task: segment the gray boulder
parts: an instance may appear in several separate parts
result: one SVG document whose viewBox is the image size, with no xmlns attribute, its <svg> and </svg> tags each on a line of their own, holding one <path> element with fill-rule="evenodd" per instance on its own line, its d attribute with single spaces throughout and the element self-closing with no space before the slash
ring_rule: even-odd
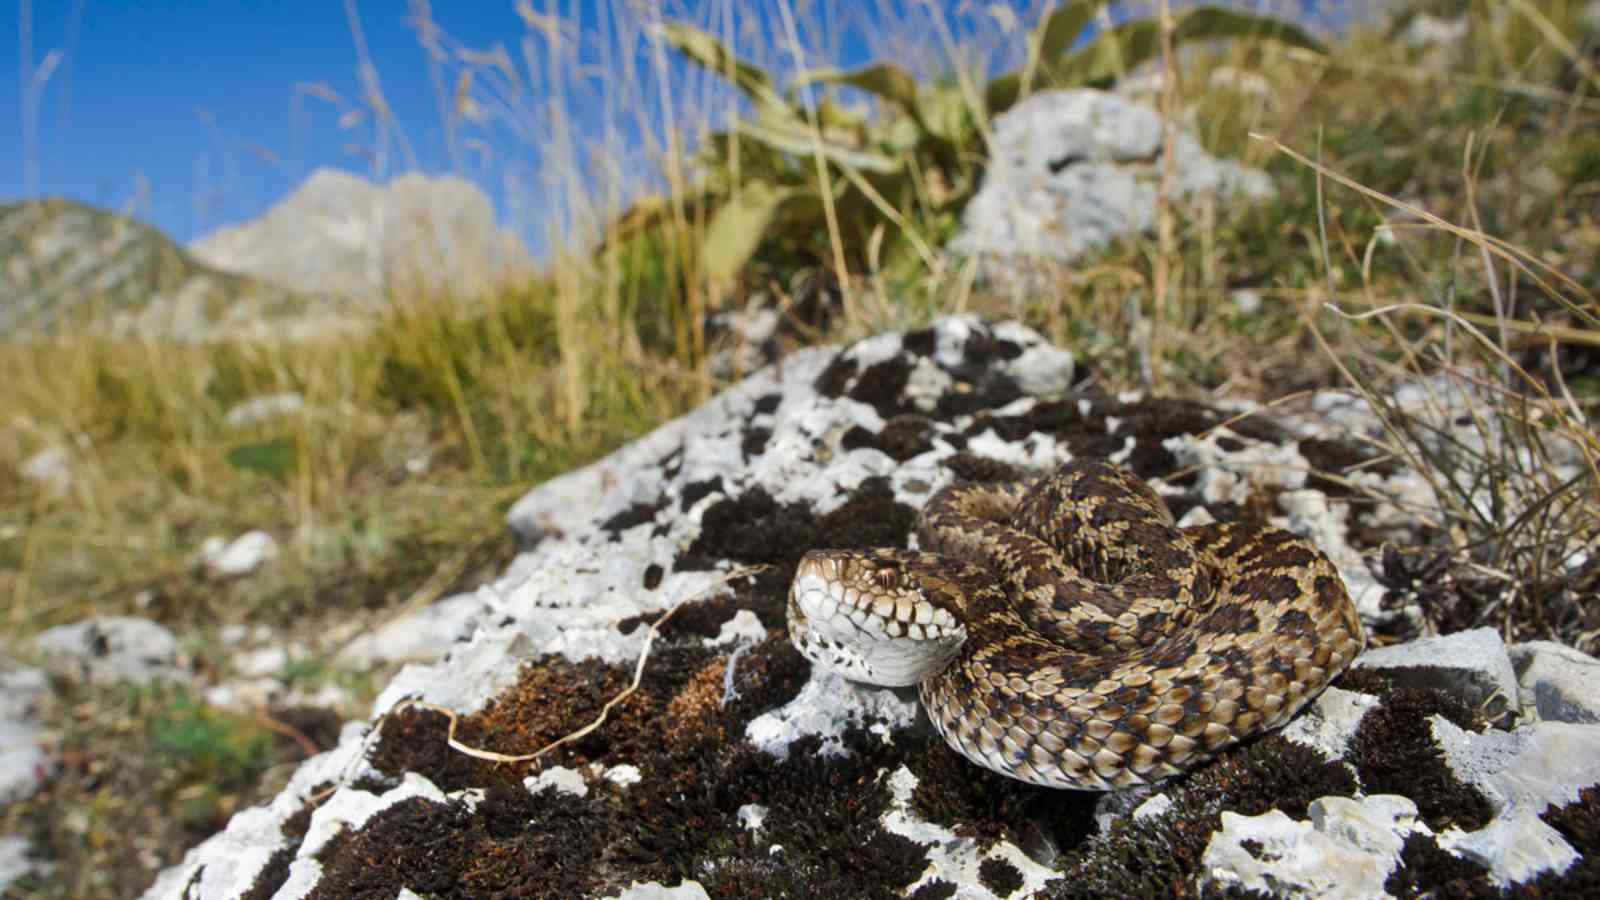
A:
<svg viewBox="0 0 1600 900">
<path fill-rule="evenodd" d="M 1049 277 L 1051 269 L 1124 236 L 1135 235 L 1154 228 L 1162 150 L 1162 122 L 1158 111 L 1112 93 L 1086 89 L 1039 92 L 1022 101 L 993 120 L 990 159 L 982 187 L 965 208 L 961 230 L 947 245 L 953 254 L 975 258 L 980 277 L 1004 285 L 1028 286 Z M 1272 195 L 1273 187 L 1265 173 L 1211 157 L 1191 134 L 1179 128 L 1174 137 L 1173 188 L 1177 197 L 1210 194 L 1258 200 Z"/>
<path fill-rule="evenodd" d="M 1548 641 L 1530 641 L 1509 647 L 1509 657 L 1519 684 L 1523 716 L 1543 721 L 1588 724 L 1600 723 L 1600 692 L 1595 689 L 1600 683 L 1600 664 L 1594 658 L 1559 643 Z"/>
<path fill-rule="evenodd" d="M 131 616 L 102 616 L 48 629 L 34 638 L 34 649 L 49 673 L 70 681 L 103 684 L 157 680 L 186 681 L 191 677 L 180 656 L 177 640 L 170 630 L 155 622 Z"/>
<path fill-rule="evenodd" d="M 9 659 L 0 656 L 0 806 L 34 795 L 55 764 L 46 751 L 47 737 L 37 719 L 38 707 L 48 690 L 48 682 L 42 671 L 20 665 Z"/>
</svg>

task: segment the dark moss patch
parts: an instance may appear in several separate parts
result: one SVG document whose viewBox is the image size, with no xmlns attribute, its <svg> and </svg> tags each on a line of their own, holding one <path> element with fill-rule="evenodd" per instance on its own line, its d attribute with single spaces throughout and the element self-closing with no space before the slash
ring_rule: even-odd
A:
<svg viewBox="0 0 1600 900">
<path fill-rule="evenodd" d="M 1021 871 L 1008 861 L 992 856 L 980 862 L 978 876 L 980 882 L 997 896 L 1003 898 L 1008 897 L 1023 885 L 1024 881 Z"/>
<path fill-rule="evenodd" d="M 798 561 L 807 550 L 821 548 L 848 549 L 852 548 L 905 547 L 916 518 L 916 510 L 896 501 L 887 478 L 867 478 L 842 506 L 821 517 L 803 503 L 780 504 L 761 488 L 716 502 L 704 512 L 700 534 L 675 564 L 679 570 L 712 569 L 725 560 L 746 564 L 763 564 L 769 567 L 757 575 L 752 590 L 741 593 L 743 607 L 752 609 L 767 628 L 784 628 L 786 595 Z"/>
<path fill-rule="evenodd" d="M 910 900 L 948 900 L 956 894 L 959 886 L 951 882 L 941 879 L 932 879 L 910 894 Z"/>
<path fill-rule="evenodd" d="M 907 743 L 902 761 L 919 779 L 911 800 L 917 814 L 932 823 L 943 825 L 961 834 L 990 842 L 1007 838 L 1025 848 L 1048 845 L 1064 849 L 1080 845 L 1094 829 L 1093 812 L 1098 795 L 1086 792 L 1062 791 L 1026 784 L 972 764 L 953 751 L 929 729 L 916 743 Z"/>
<path fill-rule="evenodd" d="M 1501 896 L 1501 892 L 1487 880 L 1488 869 L 1473 861 L 1455 856 L 1439 847 L 1434 838 L 1420 834 L 1411 834 L 1403 845 L 1398 865 L 1385 882 L 1385 891 L 1404 900 L 1424 897 L 1485 898 Z"/>
<path fill-rule="evenodd" d="M 680 443 L 674 450 L 659 459 L 657 464 L 664 474 L 665 478 L 669 480 L 675 478 L 681 470 L 684 454 L 684 446 Z"/>
<path fill-rule="evenodd" d="M 996 460 L 967 453 L 958 453 L 945 461 L 945 466 L 958 480 L 972 482 L 987 482 L 1015 480 L 1027 477 L 1027 473 L 1015 466 Z"/>
<path fill-rule="evenodd" d="M 932 356 L 937 348 L 937 333 L 932 327 L 906 333 L 902 340 L 902 345 L 906 351 L 918 356 L 927 357 Z"/>
<path fill-rule="evenodd" d="M 1387 476 L 1396 472 L 1396 465 L 1390 460 L 1381 460 L 1371 448 L 1353 441 L 1315 438 L 1301 438 L 1298 443 L 1300 452 L 1310 464 L 1311 470 L 1308 474 L 1307 487 L 1320 490 L 1331 497 L 1347 497 L 1353 493 L 1343 478 L 1331 478 L 1327 476 L 1343 476 L 1359 466 L 1363 470 Z"/>
<path fill-rule="evenodd" d="M 241 900 L 268 900 L 288 879 L 290 865 L 297 854 L 309 829 L 311 817 L 316 807 L 312 802 L 306 802 L 279 827 L 285 842 L 272 854 L 253 880 L 249 889 L 241 896 Z M 310 796 L 315 797 L 332 788 L 332 784 L 322 783 L 311 789 Z"/>
<path fill-rule="evenodd" d="M 823 397 L 836 399 L 842 396 L 859 369 L 859 365 L 852 359 L 841 353 L 836 356 L 820 374 L 813 385 L 814 390 Z"/>
<path fill-rule="evenodd" d="M 745 429 L 741 442 L 741 450 L 745 460 L 760 456 L 764 452 L 773 432 L 768 428 L 753 427 Z"/>
<path fill-rule="evenodd" d="M 252 881 L 250 887 L 240 896 L 241 900 L 269 900 L 288 879 L 290 864 L 298 852 L 301 841 L 292 841 L 284 844 L 274 851 Z"/>
<path fill-rule="evenodd" d="M 462 839 L 472 825 L 472 816 L 462 803 L 438 803 L 414 797 L 379 812 L 334 852 L 321 854 L 324 870 L 309 899 L 353 898 L 374 900 L 392 898 L 401 886 L 429 896 L 455 890 L 472 852 L 472 844 Z"/>
<path fill-rule="evenodd" d="M 903 462 L 933 449 L 934 428 L 931 421 L 923 417 L 911 415 L 903 415 L 889 421 L 880 432 L 874 433 L 856 425 L 841 437 L 841 447 L 846 451 L 864 447 L 878 449 L 898 461 Z"/>
<path fill-rule="evenodd" d="M 886 420 L 904 413 L 912 412 L 913 408 L 905 393 L 912 369 L 912 363 L 902 356 L 898 355 L 867 367 L 854 382 L 847 395 L 852 399 L 870 405 Z"/>
<path fill-rule="evenodd" d="M 902 414 L 919 412 L 905 391 L 918 360 L 933 357 L 937 349 L 937 337 L 931 330 L 911 333 L 903 339 L 902 352 L 863 369 L 842 354 L 834 359 L 813 385 L 820 395 L 831 398 L 845 396 L 870 406 L 886 420 Z M 942 394 L 937 400 L 933 413 L 937 418 L 947 419 L 1002 406 L 1024 396 L 1014 379 L 998 371 L 996 362 L 1013 359 L 1022 354 L 1022 348 L 1013 342 L 996 339 L 981 325 L 964 342 L 961 358 L 954 366 L 944 366 L 955 382 L 955 388 Z"/>
<path fill-rule="evenodd" d="M 681 603 L 673 614 L 658 626 L 658 635 L 668 638 L 691 636 L 698 638 L 713 638 L 720 634 L 722 626 L 741 609 L 748 607 L 737 593 L 693 600 Z M 647 627 L 663 619 L 663 612 L 650 612 L 618 621 L 618 630 L 625 635 L 631 635 L 636 628 Z"/>
<path fill-rule="evenodd" d="M 294 736 L 277 730 L 275 739 L 284 755 L 307 753 L 300 737 L 319 750 L 329 749 L 337 744 L 344 720 L 336 711 L 327 708 L 305 705 L 269 708 L 268 714 L 272 720 L 293 731 Z"/>
<path fill-rule="evenodd" d="M 658 564 L 653 563 L 645 568 L 643 575 L 642 582 L 644 589 L 652 591 L 659 587 L 664 575 L 664 569 Z"/>
<path fill-rule="evenodd" d="M 1019 358 L 1023 351 L 1022 347 L 1013 342 L 997 338 L 986 328 L 979 328 L 969 335 L 963 346 L 965 361 L 990 367 L 995 361 L 1010 361 Z"/>
<path fill-rule="evenodd" d="M 1118 401 L 1092 391 L 1038 404 L 1026 412 L 1011 416 L 979 415 L 965 432 L 970 438 L 992 428 L 1001 439 L 1014 442 L 1042 432 L 1065 444 L 1074 456 L 1104 458 L 1123 451 L 1128 437 L 1134 438 L 1134 447 L 1124 463 L 1142 478 L 1169 476 L 1177 467 L 1175 457 L 1161 445 L 1166 439 L 1183 434 L 1199 435 L 1231 419 L 1226 413 L 1201 404 L 1177 398 L 1151 398 L 1130 402 Z M 1279 444 L 1288 437 L 1282 428 L 1266 420 L 1252 417 L 1232 421 L 1228 427 L 1237 434 Z"/>
<path fill-rule="evenodd" d="M 1356 668 L 1345 671 L 1336 684 L 1340 687 L 1378 696 L 1384 702 L 1364 716 L 1345 756 L 1357 768 L 1363 788 L 1368 794 L 1391 793 L 1405 795 L 1417 803 L 1420 818 L 1437 833 L 1453 825 L 1469 832 L 1487 825 L 1494 811 L 1481 791 L 1460 781 L 1450 769 L 1433 736 L 1430 717 L 1438 714 L 1464 730 L 1476 730 L 1484 725 L 1471 707 L 1444 691 L 1403 686 L 1404 671 L 1397 675 L 1381 670 Z"/>
<path fill-rule="evenodd" d="M 1220 814 L 1224 809 L 1251 817 L 1277 808 L 1293 818 L 1306 818 L 1310 802 L 1325 795 L 1352 796 L 1358 787 L 1347 769 L 1277 735 L 1268 735 L 1231 750 L 1188 775 L 1162 787 L 1173 802 L 1171 810 L 1163 815 L 1136 820 L 1130 817 L 1118 820 L 1109 833 L 1097 836 L 1063 858 L 1057 866 L 1067 877 L 1050 882 L 1041 896 L 1067 898 L 1132 897 L 1189 897 L 1200 871 L 1200 860 L 1213 833 L 1220 827 Z"/>
<path fill-rule="evenodd" d="M 637 503 L 609 518 L 599 525 L 601 529 L 611 532 L 614 537 L 624 531 L 642 524 L 654 522 L 658 514 L 670 504 L 666 496 L 662 495 L 653 503 L 647 504 Z"/>
<path fill-rule="evenodd" d="M 876 736 L 857 731 L 844 737 L 851 754 L 843 759 L 823 754 L 817 738 L 798 741 L 786 762 L 729 741 L 664 741 L 645 751 L 634 741 L 613 742 L 614 747 L 628 746 L 628 755 L 608 754 L 603 763 L 631 761 L 642 769 L 643 781 L 624 790 L 593 783 L 588 797 L 579 798 L 550 789 L 532 795 L 522 788 L 515 766 L 480 773 L 485 796 L 478 806 L 410 800 L 386 809 L 321 856 L 326 871 L 314 897 L 391 896 L 401 884 L 440 898 L 497 896 L 570 897 L 613 892 L 635 879 L 675 884 L 688 877 L 698 878 L 712 897 L 785 896 L 896 897 L 926 869 L 926 847 L 885 831 L 878 825 L 889 796 L 879 774 L 892 750 Z M 753 802 L 770 807 L 761 831 L 753 834 L 739 822 L 738 809 Z M 701 863 L 714 857 L 719 863 L 709 874 Z"/>
<path fill-rule="evenodd" d="M 1561 834 L 1564 840 L 1581 856 L 1563 873 L 1544 873 L 1530 883 L 1517 886 L 1513 894 L 1520 898 L 1569 897 L 1600 897 L 1600 786 L 1589 786 L 1580 791 L 1579 798 L 1570 804 L 1549 809 L 1539 817 Z"/>
<path fill-rule="evenodd" d="M 681 491 L 679 509 L 686 512 L 702 499 L 710 494 L 724 491 L 724 484 L 721 476 L 715 476 L 711 478 L 686 484 Z"/>
<path fill-rule="evenodd" d="M 958 382 L 957 389 L 941 394 L 934 409 L 941 418 L 950 419 L 964 415 L 972 415 L 984 410 L 1002 407 L 1024 396 L 1023 392 L 1014 381 L 986 372 L 980 375 L 975 374 L 973 383 L 964 381 Z"/>
<path fill-rule="evenodd" d="M 1510 642 L 1552 639 L 1591 654 L 1600 648 L 1600 605 L 1590 601 L 1600 590 L 1600 558 L 1593 559 L 1575 571 L 1548 573 L 1511 583 L 1500 578 L 1483 576 L 1480 571 L 1437 548 L 1447 544 L 1448 536 L 1425 533 L 1419 538 L 1425 546 L 1406 550 L 1386 548 L 1372 569 L 1387 590 L 1382 600 L 1383 609 L 1396 613 L 1374 632 L 1392 642 L 1410 640 L 1428 633 L 1447 634 L 1487 625 L 1502 631 Z"/>
</svg>

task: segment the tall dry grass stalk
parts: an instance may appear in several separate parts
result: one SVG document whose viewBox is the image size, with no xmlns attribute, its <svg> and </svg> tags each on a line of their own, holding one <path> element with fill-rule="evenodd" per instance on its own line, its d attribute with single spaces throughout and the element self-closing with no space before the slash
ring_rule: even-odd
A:
<svg viewBox="0 0 1600 900">
<path fill-rule="evenodd" d="M 1453 266 L 1484 287 L 1495 312 L 1488 316 L 1461 311 L 1454 296 L 1394 302 L 1368 291 L 1341 296 L 1330 286 L 1324 306 L 1344 323 L 1376 325 L 1377 329 L 1324 328 L 1315 316 L 1308 320 L 1321 347 L 1382 422 L 1386 436 L 1379 449 L 1423 477 L 1443 519 L 1417 511 L 1445 535 L 1458 558 L 1502 579 L 1511 595 L 1503 610 L 1502 627 L 1529 613 L 1518 605 L 1532 586 L 1555 584 L 1592 564 L 1600 527 L 1600 440 L 1592 426 L 1593 404 L 1579 401 L 1561 377 L 1560 345 L 1600 343 L 1600 305 L 1590 291 L 1527 250 L 1361 184 L 1269 137 L 1260 139 L 1330 181 L 1477 252 L 1452 254 Z M 1518 285 L 1532 284 L 1544 306 L 1566 312 L 1589 327 L 1546 329 L 1531 299 L 1520 312 L 1512 297 Z M 1475 221 L 1476 168 L 1463 166 L 1469 217 Z M 1528 361 L 1548 361 L 1544 375 L 1529 370 Z M 1407 390 L 1421 401 L 1403 402 L 1399 394 Z M 1349 310 L 1345 296 L 1365 308 Z M 1324 260 L 1333 253 L 1324 238 Z"/>
</svg>

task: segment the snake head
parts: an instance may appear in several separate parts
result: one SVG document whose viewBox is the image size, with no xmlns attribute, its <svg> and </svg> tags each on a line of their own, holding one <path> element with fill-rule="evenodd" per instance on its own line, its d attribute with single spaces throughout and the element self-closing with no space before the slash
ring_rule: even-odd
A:
<svg viewBox="0 0 1600 900">
<path fill-rule="evenodd" d="M 894 551 L 810 551 L 800 561 L 788 600 L 788 625 L 792 643 L 809 660 L 848 678 L 883 686 L 910 686 L 944 669 L 957 654 L 968 633 L 945 601 L 947 586 L 925 554 Z"/>
</svg>

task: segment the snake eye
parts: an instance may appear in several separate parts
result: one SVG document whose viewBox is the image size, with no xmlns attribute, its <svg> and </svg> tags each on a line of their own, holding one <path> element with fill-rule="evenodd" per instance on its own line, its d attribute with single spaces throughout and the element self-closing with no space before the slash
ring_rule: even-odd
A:
<svg viewBox="0 0 1600 900">
<path fill-rule="evenodd" d="M 872 575 L 872 580 L 880 589 L 889 590 L 898 588 L 900 583 L 899 571 L 886 567 L 875 570 Z"/>
</svg>

